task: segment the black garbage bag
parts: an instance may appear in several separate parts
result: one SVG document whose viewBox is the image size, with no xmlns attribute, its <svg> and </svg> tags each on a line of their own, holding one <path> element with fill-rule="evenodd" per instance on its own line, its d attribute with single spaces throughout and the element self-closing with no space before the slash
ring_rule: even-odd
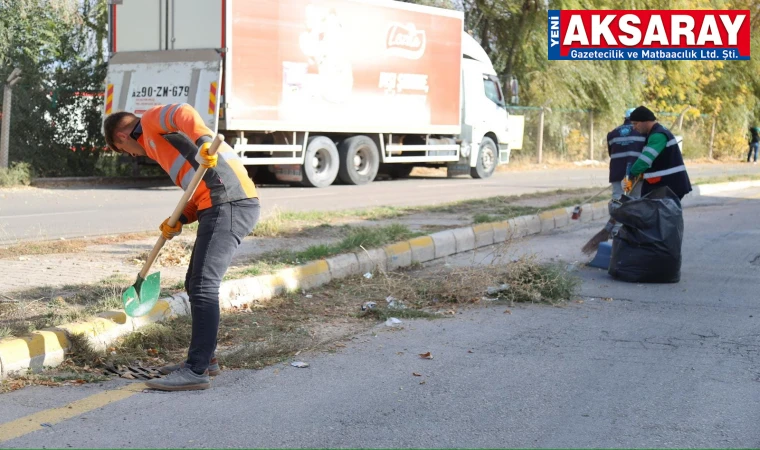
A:
<svg viewBox="0 0 760 450">
<path fill-rule="evenodd" d="M 683 232 L 683 222 L 682 207 L 678 197 L 668 186 L 663 186 L 638 199 L 628 199 L 612 212 L 610 216 L 622 225 L 613 239 L 611 258 L 608 273 L 616 279 L 629 282 L 656 283 L 676 283 L 680 281 L 681 255 Z"/>
</svg>

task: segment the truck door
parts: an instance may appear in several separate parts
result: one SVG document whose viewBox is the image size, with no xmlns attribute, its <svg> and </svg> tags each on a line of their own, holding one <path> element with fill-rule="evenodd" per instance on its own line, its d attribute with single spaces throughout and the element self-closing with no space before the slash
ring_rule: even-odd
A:
<svg viewBox="0 0 760 450">
<path fill-rule="evenodd" d="M 220 106 L 222 102 L 221 91 L 223 56 L 220 47 L 223 43 L 222 0 L 112 0 L 109 19 L 112 26 L 110 38 L 112 54 L 108 62 L 104 115 L 119 111 L 129 111 L 139 116 L 153 106 L 177 103 L 189 103 L 200 113 L 209 128 L 216 131 Z"/>
<path fill-rule="evenodd" d="M 188 49 L 221 49 L 224 45 L 224 9 L 226 2 L 222 0 L 109 0 L 110 5 L 111 41 L 110 52 L 171 50 Z"/>
</svg>

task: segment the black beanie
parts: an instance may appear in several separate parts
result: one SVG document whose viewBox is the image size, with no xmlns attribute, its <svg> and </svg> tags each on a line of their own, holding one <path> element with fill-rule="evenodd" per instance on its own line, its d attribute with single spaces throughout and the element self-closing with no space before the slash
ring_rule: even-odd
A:
<svg viewBox="0 0 760 450">
<path fill-rule="evenodd" d="M 653 112 L 647 108 L 643 106 L 638 106 L 630 115 L 630 120 L 636 122 L 640 122 L 655 121 L 657 120 Z"/>
</svg>

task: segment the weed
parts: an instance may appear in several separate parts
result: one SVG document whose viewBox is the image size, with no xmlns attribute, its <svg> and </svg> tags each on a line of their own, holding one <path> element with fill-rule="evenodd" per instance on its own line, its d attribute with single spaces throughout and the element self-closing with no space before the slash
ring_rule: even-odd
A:
<svg viewBox="0 0 760 450">
<path fill-rule="evenodd" d="M 25 242 L 4 248 L 0 248 L 0 259 L 9 258 L 16 258 L 20 256 L 33 255 L 59 254 L 68 253 L 78 253 L 84 251 L 87 246 L 87 242 L 83 240 L 59 240 L 51 241 Z"/>
<path fill-rule="evenodd" d="M 100 356 L 99 352 L 95 351 L 85 335 L 83 334 L 74 334 L 69 335 L 70 347 L 67 353 L 68 353 L 71 360 L 76 364 L 83 366 L 90 365 L 94 365 L 95 362 Z"/>
<path fill-rule="evenodd" d="M 570 299 L 577 289 L 580 283 L 579 279 L 568 272 L 562 265 L 555 263 L 538 264 L 533 258 L 519 260 L 511 265 L 510 269 L 505 275 L 503 281 L 509 288 L 499 294 L 502 299 L 512 302 L 538 302 L 543 301 L 554 303 Z"/>
<path fill-rule="evenodd" d="M 435 314 L 427 311 L 417 309 L 407 308 L 402 309 L 394 308 L 377 307 L 361 312 L 358 316 L 362 318 L 369 318 L 380 321 L 385 321 L 392 317 L 402 319 L 417 319 L 421 318 L 428 319 L 434 319 L 447 317 L 439 314 Z"/>
<path fill-rule="evenodd" d="M 699 185 L 721 183 L 741 181 L 752 181 L 760 179 L 760 175 L 747 174 L 745 175 L 734 175 L 715 177 L 711 177 L 699 178 L 692 182 L 693 185 Z"/>
<path fill-rule="evenodd" d="M 406 225 L 398 224 L 391 224 L 386 226 L 372 227 L 358 226 L 342 226 L 345 234 L 342 240 L 334 244 L 320 244 L 311 246 L 301 251 L 283 250 L 262 254 L 252 261 L 252 265 L 229 274 L 226 279 L 265 274 L 291 265 L 295 265 L 365 248 L 375 248 L 391 243 L 422 235 L 423 233 L 411 231 Z"/>
<path fill-rule="evenodd" d="M 28 163 L 23 162 L 19 163 L 14 163 L 8 168 L 0 168 L 0 187 L 27 186 L 31 185 L 32 175 L 32 168 Z"/>
</svg>

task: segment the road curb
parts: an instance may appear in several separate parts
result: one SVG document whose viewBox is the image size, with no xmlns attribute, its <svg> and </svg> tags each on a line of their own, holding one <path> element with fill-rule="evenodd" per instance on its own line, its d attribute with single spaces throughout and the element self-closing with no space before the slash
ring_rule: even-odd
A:
<svg viewBox="0 0 760 450">
<path fill-rule="evenodd" d="M 285 292 L 311 289 L 348 276 L 396 269 L 473 250 L 506 241 L 569 227 L 573 224 L 608 218 L 608 202 L 601 201 L 584 205 L 580 220 L 572 220 L 572 207 L 555 209 L 532 215 L 521 216 L 504 221 L 480 224 L 437 232 L 377 248 L 339 255 L 280 270 L 273 274 L 224 281 L 220 288 L 220 307 L 224 310 L 240 308 L 268 300 Z M 84 335 L 96 350 L 105 350 L 121 337 L 147 325 L 191 313 L 187 293 L 181 293 L 160 300 L 150 313 L 140 318 L 130 318 L 122 311 L 107 311 L 86 322 L 72 323 L 33 332 L 25 337 L 0 339 L 0 380 L 12 373 L 27 370 L 37 371 L 60 365 L 71 346 L 71 335 Z M 760 186 L 760 181 L 697 185 L 689 195 L 695 197 L 729 190 Z"/>
</svg>

